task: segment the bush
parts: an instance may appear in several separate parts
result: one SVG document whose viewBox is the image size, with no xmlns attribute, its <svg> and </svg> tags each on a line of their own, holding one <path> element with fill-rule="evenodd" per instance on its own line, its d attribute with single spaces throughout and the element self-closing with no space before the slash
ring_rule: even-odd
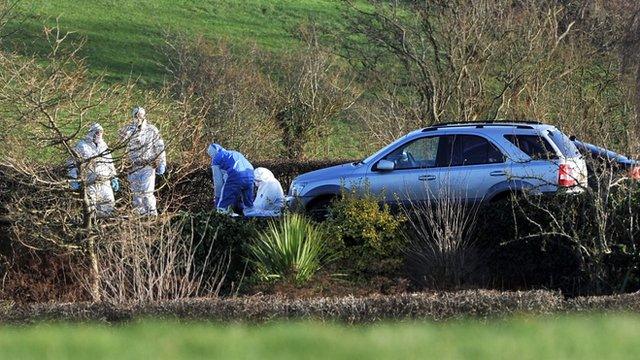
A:
<svg viewBox="0 0 640 360">
<path fill-rule="evenodd" d="M 340 198 L 336 199 L 330 207 L 328 219 L 326 223 L 337 247 L 343 250 L 343 258 L 349 261 L 350 270 L 362 275 L 380 275 L 396 273 L 402 266 L 402 254 L 405 244 L 401 231 L 401 226 L 404 221 L 404 217 L 392 214 L 388 204 L 380 205 L 380 200 L 367 191 L 364 196 L 359 196 L 355 190 L 345 190 Z"/>
<path fill-rule="evenodd" d="M 249 246 L 249 251 L 257 276 L 263 280 L 267 281 L 275 279 L 289 279 L 299 283 L 308 281 L 322 265 L 331 259 L 328 249 L 327 237 L 323 230 L 309 220 L 298 214 L 285 215 L 281 222 L 271 222 L 267 230 L 260 233 L 257 240 Z"/>
<path fill-rule="evenodd" d="M 196 271 L 203 271 L 205 276 L 210 276 L 217 269 L 209 268 L 201 269 L 208 264 L 216 264 L 221 261 L 226 261 L 226 278 L 223 290 L 227 292 L 237 289 L 247 270 L 246 257 L 247 246 L 251 240 L 255 238 L 258 231 L 266 226 L 265 222 L 258 219 L 235 218 L 214 211 L 191 214 L 185 213 L 183 217 L 190 218 L 182 230 L 188 234 L 194 234 L 196 241 L 202 241 L 202 245 L 197 247 L 194 258 L 194 266 Z"/>
<path fill-rule="evenodd" d="M 640 208 L 637 204 L 640 187 L 637 182 L 623 182 L 609 188 L 596 190 L 589 189 L 582 195 L 557 195 L 550 197 L 523 196 L 515 201 L 494 203 L 484 206 L 477 221 L 476 242 L 483 248 L 489 250 L 487 262 L 492 274 L 493 281 L 507 288 L 521 288 L 544 287 L 558 289 L 569 295 L 618 293 L 640 289 L 640 270 L 637 265 L 640 252 L 636 245 L 640 230 L 638 223 Z"/>
<path fill-rule="evenodd" d="M 407 237 L 406 262 L 407 273 L 414 283 L 421 287 L 425 287 L 442 289 L 455 288 L 465 285 L 476 285 L 482 274 L 479 267 L 481 257 L 474 241 L 473 232 L 475 228 L 478 206 L 468 203 L 445 194 L 445 196 L 427 203 L 417 203 L 404 210 L 408 220 L 408 225 L 405 233 Z"/>
</svg>

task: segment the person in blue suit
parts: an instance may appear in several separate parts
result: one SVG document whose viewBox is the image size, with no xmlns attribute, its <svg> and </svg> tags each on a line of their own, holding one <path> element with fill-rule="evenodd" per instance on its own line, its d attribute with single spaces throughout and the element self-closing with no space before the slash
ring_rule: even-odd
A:
<svg viewBox="0 0 640 360">
<path fill-rule="evenodd" d="M 254 200 L 254 169 L 250 162 L 239 152 L 225 149 L 219 145 L 214 143 L 209 146 L 207 151 L 211 159 L 211 163 L 215 192 L 215 205 L 218 211 L 228 213 L 232 213 L 233 210 L 240 211 L 244 211 L 252 208 Z"/>
</svg>

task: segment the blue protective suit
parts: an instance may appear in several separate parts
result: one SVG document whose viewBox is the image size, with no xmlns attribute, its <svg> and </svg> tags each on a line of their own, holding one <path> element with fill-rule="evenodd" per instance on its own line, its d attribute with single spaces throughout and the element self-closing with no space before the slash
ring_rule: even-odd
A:
<svg viewBox="0 0 640 360">
<path fill-rule="evenodd" d="M 227 211 L 231 208 L 241 209 L 244 210 L 253 206 L 254 198 L 254 191 L 253 187 L 254 177 L 254 171 L 253 167 L 247 159 L 239 152 L 227 150 L 217 144 L 213 144 L 209 146 L 208 152 L 212 159 L 211 164 L 213 173 L 214 183 L 220 190 L 216 197 L 216 209 L 223 211 Z M 226 174 L 226 179 L 221 187 L 218 187 L 216 183 L 225 176 L 222 174 Z"/>
</svg>

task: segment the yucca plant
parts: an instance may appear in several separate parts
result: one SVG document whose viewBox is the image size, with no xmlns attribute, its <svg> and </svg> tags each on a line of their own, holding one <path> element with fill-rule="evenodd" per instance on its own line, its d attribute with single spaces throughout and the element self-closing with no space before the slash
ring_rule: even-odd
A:
<svg viewBox="0 0 640 360">
<path fill-rule="evenodd" d="M 248 249 L 257 274 L 262 280 L 291 279 L 298 283 L 308 281 L 322 265 L 331 259 L 329 252 L 326 233 L 318 226 L 299 214 L 286 215 L 280 222 L 271 222 L 267 230 L 258 234 L 258 238 Z"/>
</svg>

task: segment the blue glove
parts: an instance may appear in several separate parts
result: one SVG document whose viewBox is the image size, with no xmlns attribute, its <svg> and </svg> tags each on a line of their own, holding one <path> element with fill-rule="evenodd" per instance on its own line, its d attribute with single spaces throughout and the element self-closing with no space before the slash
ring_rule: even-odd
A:
<svg viewBox="0 0 640 360">
<path fill-rule="evenodd" d="M 120 188 L 120 186 L 118 178 L 112 178 L 111 181 L 111 186 L 114 192 L 118 192 Z"/>
<path fill-rule="evenodd" d="M 70 184 L 71 189 L 75 191 L 80 189 L 81 187 L 81 183 L 79 181 L 75 180 L 72 180 Z"/>
<path fill-rule="evenodd" d="M 166 165 L 164 164 L 160 164 L 156 169 L 156 175 L 163 175 L 165 173 L 166 169 Z"/>
</svg>

